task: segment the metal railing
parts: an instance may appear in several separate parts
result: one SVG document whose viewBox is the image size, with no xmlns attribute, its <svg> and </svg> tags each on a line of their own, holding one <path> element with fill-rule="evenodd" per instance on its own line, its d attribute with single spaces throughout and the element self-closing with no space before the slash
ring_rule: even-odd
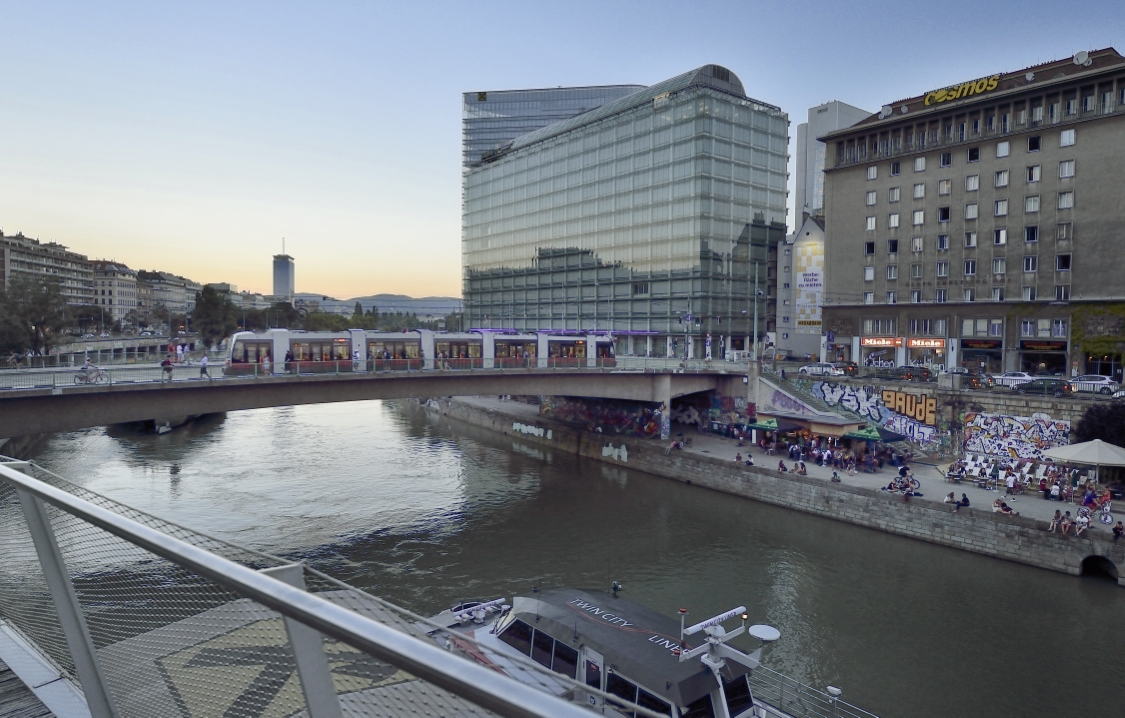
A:
<svg viewBox="0 0 1125 718">
<path fill-rule="evenodd" d="M 768 668 L 761 666 L 750 674 L 749 680 L 754 696 L 785 712 L 773 715 L 797 718 L 876 718 L 873 714 L 858 708 L 840 699 Z"/>
<path fill-rule="evenodd" d="M 505 656 L 505 661 L 528 675 L 519 681 L 460 655 L 489 651 L 467 635 L 453 632 L 456 644 L 442 648 L 425 634 L 438 624 L 305 566 L 212 537 L 141 512 L 71 483 L 33 463 L 0 458 L 0 636 L 14 636 L 52 666 L 57 678 L 79 685 L 91 718 L 123 718 L 182 715 L 306 715 L 310 718 L 338 718 L 343 715 L 422 716 L 426 715 L 589 716 L 585 707 L 571 700 L 581 691 L 599 696 L 628 713 L 655 718 L 660 715 L 548 670 L 531 659 Z M 562 698 L 533 685 L 562 687 Z"/>
</svg>

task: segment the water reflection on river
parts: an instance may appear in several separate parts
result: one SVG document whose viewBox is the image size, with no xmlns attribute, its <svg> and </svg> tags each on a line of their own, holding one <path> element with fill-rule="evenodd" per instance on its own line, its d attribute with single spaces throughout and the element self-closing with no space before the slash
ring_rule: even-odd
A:
<svg viewBox="0 0 1125 718">
<path fill-rule="evenodd" d="M 411 409 L 366 401 L 354 404 L 280 408 L 234 413 L 160 436 L 90 430 L 56 436 L 39 449 L 35 460 L 78 483 L 176 522 L 275 553 L 308 558 L 325 570 L 420 611 L 436 611 L 458 598 L 506 595 L 553 583 L 605 590 L 613 579 L 624 583 L 627 596 L 671 616 L 683 605 L 698 619 L 745 602 L 753 619 L 778 626 L 783 636 L 767 653 L 767 664 L 815 685 L 839 684 L 850 701 L 886 717 L 1072 715 L 1087 701 L 1097 714 L 1116 697 L 1098 698 L 1090 677 L 1111 677 L 1114 686 L 1124 673 L 1125 591 L 1108 582 L 1079 579 L 924 544 L 761 504 L 550 451 Z"/>
</svg>

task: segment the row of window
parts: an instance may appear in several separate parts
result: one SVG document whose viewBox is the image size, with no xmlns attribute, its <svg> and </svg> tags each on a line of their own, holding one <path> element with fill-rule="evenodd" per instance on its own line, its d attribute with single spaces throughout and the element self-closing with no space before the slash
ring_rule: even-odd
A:
<svg viewBox="0 0 1125 718">
<path fill-rule="evenodd" d="M 1021 320 L 1021 337 L 1031 337 L 1044 338 L 1049 337 L 1064 338 L 1068 337 L 1068 319 L 1032 318 Z M 992 319 L 963 319 L 961 323 L 961 337 L 1004 337 L 1004 320 L 1000 318 Z M 915 336 L 946 336 L 947 319 L 912 319 L 909 323 L 909 334 Z M 863 319 L 863 334 L 870 336 L 886 336 L 895 334 L 896 319 Z"/>
<path fill-rule="evenodd" d="M 1075 159 L 1059 161 L 1059 179 L 1069 179 L 1075 177 Z M 1031 184 L 1040 182 L 1042 177 L 1042 166 L 1038 165 L 1026 166 L 1025 172 L 1026 182 Z M 1010 172 L 1007 168 L 994 172 L 994 186 L 998 188 L 1009 187 Z M 966 175 L 965 182 L 965 192 L 974 192 L 980 190 L 979 174 Z M 940 179 L 937 186 L 939 196 L 951 195 L 952 179 Z M 920 200 L 926 197 L 926 182 L 913 184 L 912 199 Z M 901 187 L 890 187 L 888 191 L 888 203 L 898 203 L 901 199 Z M 865 205 L 870 206 L 875 206 L 877 202 L 877 191 L 871 190 L 865 192 Z"/>
<path fill-rule="evenodd" d="M 1033 301 L 1045 298 L 1038 296 L 1037 286 L 1022 286 L 1020 301 Z M 1070 299 L 1070 285 L 1055 285 L 1054 301 L 1066 301 Z M 976 288 L 962 288 L 961 293 L 961 301 L 968 302 L 977 301 L 978 295 Z M 938 303 L 945 303 L 949 301 L 949 295 L 946 289 L 940 288 L 935 290 L 933 302 Z M 1005 287 L 991 287 L 991 301 L 1005 301 Z M 898 290 L 891 290 L 885 293 L 885 304 L 898 304 Z M 921 290 L 910 290 L 910 303 L 921 303 L 925 301 Z M 863 292 L 864 304 L 875 304 L 875 292 Z"/>
<path fill-rule="evenodd" d="M 1055 271 L 1068 273 L 1071 269 L 1071 254 L 1057 254 L 1056 259 Z M 1023 271 L 1029 273 L 1039 271 L 1038 255 L 1028 255 L 1023 258 Z M 1006 257 L 997 257 L 992 259 L 992 274 L 1006 274 Z M 974 276 L 977 272 L 977 259 L 966 259 L 964 263 L 964 276 Z M 935 264 L 936 276 L 940 278 L 949 276 L 949 261 L 940 261 Z M 886 279 L 896 281 L 899 277 L 898 264 L 888 264 L 886 268 Z M 919 279 L 923 278 L 923 264 L 914 262 L 911 266 L 911 279 Z M 864 281 L 875 281 L 875 267 L 867 265 L 864 269 Z"/>
<path fill-rule="evenodd" d="M 1056 227 L 1056 239 L 1064 241 L 1072 239 L 1072 223 L 1059 223 Z M 1008 228 L 993 229 L 993 245 L 998 246 L 1003 246 L 1007 244 L 1008 236 Z M 1039 226 L 1026 226 L 1024 230 L 1024 243 L 1035 243 L 1039 241 Z M 964 248 L 976 248 L 978 244 L 978 233 L 974 231 L 964 232 Z M 936 240 L 936 251 L 947 251 L 950 247 L 948 234 L 938 234 Z M 912 252 L 923 252 L 925 248 L 925 237 L 917 236 L 910 239 Z M 899 253 L 900 239 L 887 239 L 887 252 L 891 255 Z M 864 256 L 873 256 L 876 252 L 876 241 L 865 241 L 864 246 Z"/>
<path fill-rule="evenodd" d="M 1059 131 L 1059 147 L 1066 147 L 1075 145 L 1076 139 L 1076 128 L 1070 128 Z M 1010 156 L 1010 141 L 1005 140 L 995 143 L 995 157 L 999 159 Z M 1026 138 L 1027 152 L 1031 153 L 1040 151 L 1042 144 L 1042 136 L 1037 135 Z M 973 163 L 980 161 L 980 147 L 972 147 L 966 149 L 966 162 Z M 921 156 L 913 159 L 913 166 L 914 172 L 925 172 L 927 157 Z M 946 152 L 939 155 L 939 166 L 944 167 L 952 167 L 952 152 Z M 878 176 L 878 165 L 872 165 L 867 168 L 867 180 L 875 180 Z M 892 161 L 890 165 L 890 176 L 898 176 L 901 171 L 901 165 L 899 161 Z"/>
<path fill-rule="evenodd" d="M 1068 210 L 1074 208 L 1074 191 L 1067 191 L 1057 192 L 1056 206 L 1058 210 Z M 1040 209 L 1040 195 L 1033 195 L 1024 197 L 1024 213 L 1037 213 Z M 1000 217 L 1009 216 L 1009 200 L 1005 198 L 994 201 L 994 217 Z M 979 216 L 979 208 L 978 203 L 967 203 L 965 207 L 964 216 L 965 220 L 976 220 Z M 937 208 L 937 220 L 941 223 L 947 223 L 951 221 L 951 207 L 947 206 Z M 925 226 L 925 209 L 919 209 L 912 212 L 912 225 L 916 227 Z M 900 212 L 889 213 L 887 227 L 892 230 L 900 227 L 901 221 Z M 865 222 L 865 231 L 877 231 L 876 216 L 867 216 Z"/>
</svg>

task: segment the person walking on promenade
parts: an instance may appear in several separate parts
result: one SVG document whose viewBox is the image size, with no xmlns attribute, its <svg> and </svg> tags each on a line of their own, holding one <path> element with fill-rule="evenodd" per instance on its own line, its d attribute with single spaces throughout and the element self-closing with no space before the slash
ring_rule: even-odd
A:
<svg viewBox="0 0 1125 718">
<path fill-rule="evenodd" d="M 206 353 L 204 353 L 200 360 L 200 374 L 199 378 L 202 379 L 205 377 L 209 380 L 213 379 L 212 378 L 209 373 L 208 366 L 209 361 Z"/>
<path fill-rule="evenodd" d="M 1125 524 L 1122 523 L 1122 521 L 1118 521 L 1112 530 L 1114 536 L 1113 541 L 1115 544 L 1125 533 Z"/>
<path fill-rule="evenodd" d="M 162 373 L 161 384 L 166 380 L 171 382 L 173 377 L 173 365 L 172 354 L 169 353 L 161 363 Z"/>
</svg>

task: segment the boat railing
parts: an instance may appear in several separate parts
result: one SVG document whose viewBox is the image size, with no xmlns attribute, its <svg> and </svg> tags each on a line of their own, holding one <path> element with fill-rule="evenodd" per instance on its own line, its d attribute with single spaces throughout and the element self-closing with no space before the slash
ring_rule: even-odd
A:
<svg viewBox="0 0 1125 718">
<path fill-rule="evenodd" d="M 422 714 L 587 717 L 591 713 L 579 704 L 544 692 L 533 684 L 554 685 L 556 693 L 584 691 L 645 718 L 660 718 L 657 713 L 590 689 L 529 659 L 510 659 L 515 670 L 528 672 L 518 680 L 488 668 L 462 654 L 485 650 L 467 636 L 453 631 L 445 649 L 428 637 L 427 619 L 304 565 L 223 540 L 135 509 L 73 483 L 33 463 L 0 457 L 0 655 L 55 714 L 113 718 L 196 715 L 305 715 L 309 718 L 339 718 L 343 715 L 413 716 Z"/>
<path fill-rule="evenodd" d="M 768 709 L 777 718 L 877 718 L 873 714 L 858 708 L 834 696 L 762 665 L 750 674 L 749 681 L 754 697 L 769 705 Z"/>
</svg>

